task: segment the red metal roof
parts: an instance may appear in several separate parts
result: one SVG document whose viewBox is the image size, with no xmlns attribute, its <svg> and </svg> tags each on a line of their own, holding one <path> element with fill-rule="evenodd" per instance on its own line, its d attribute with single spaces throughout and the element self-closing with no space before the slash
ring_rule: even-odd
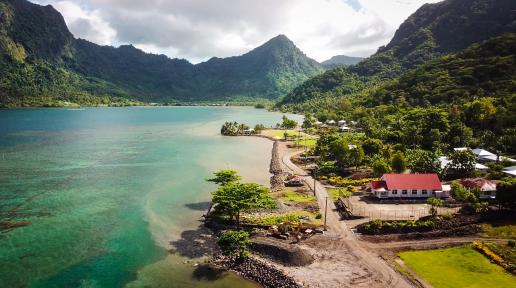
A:
<svg viewBox="0 0 516 288">
<path fill-rule="evenodd" d="M 441 190 L 442 186 L 437 174 L 383 174 L 382 179 L 386 183 L 388 190 L 397 189 L 402 189 L 407 190 L 416 189 L 420 190 L 424 189 L 431 190 Z"/>
<path fill-rule="evenodd" d="M 371 188 L 374 190 L 378 190 L 382 188 L 387 189 L 387 187 L 385 181 L 372 181 L 371 184 Z"/>
<path fill-rule="evenodd" d="M 463 179 L 460 181 L 463 186 L 467 188 L 477 188 L 481 190 L 482 191 L 496 191 L 496 181 L 484 179 L 482 178 L 465 178 L 467 179 Z"/>
</svg>

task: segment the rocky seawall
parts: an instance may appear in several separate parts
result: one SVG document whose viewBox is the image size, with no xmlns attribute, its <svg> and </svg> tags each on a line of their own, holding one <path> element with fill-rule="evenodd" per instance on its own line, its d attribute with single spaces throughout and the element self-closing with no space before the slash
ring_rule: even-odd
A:
<svg viewBox="0 0 516 288">
<path fill-rule="evenodd" d="M 276 139 L 273 144 L 271 161 L 270 165 L 270 169 L 269 172 L 274 175 L 270 178 L 271 191 L 277 191 L 282 190 L 284 185 L 283 180 L 283 171 L 281 167 L 281 160 L 279 154 L 279 143 Z"/>
<path fill-rule="evenodd" d="M 211 264 L 229 270 L 233 271 L 245 278 L 256 282 L 267 288 L 297 288 L 302 287 L 296 283 L 294 279 L 288 276 L 281 271 L 266 263 L 256 259 L 250 258 L 243 260 L 233 260 L 223 256 L 218 256 L 212 260 Z"/>
</svg>

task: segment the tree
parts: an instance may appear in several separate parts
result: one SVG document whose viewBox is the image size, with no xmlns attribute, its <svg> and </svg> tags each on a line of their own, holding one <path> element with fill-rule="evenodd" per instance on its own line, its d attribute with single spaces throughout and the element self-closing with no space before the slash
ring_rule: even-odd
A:
<svg viewBox="0 0 516 288">
<path fill-rule="evenodd" d="M 277 205 L 269 193 L 269 189 L 261 185 L 254 183 L 229 182 L 219 187 L 216 191 L 212 193 L 212 201 L 215 205 L 215 208 L 224 213 L 227 213 L 231 219 L 236 218 L 237 228 L 240 228 L 240 215 L 242 211 L 246 211 L 257 208 L 273 208 Z"/>
<path fill-rule="evenodd" d="M 331 143 L 330 148 L 331 153 L 336 161 L 337 161 L 337 165 L 341 168 L 355 167 L 358 168 L 362 164 L 364 157 L 364 151 L 360 146 L 356 145 L 349 145 L 347 141 L 343 139 L 339 139 Z"/>
<path fill-rule="evenodd" d="M 411 150 L 408 156 L 409 160 L 409 167 L 413 173 L 441 173 L 441 165 L 437 155 L 436 152 L 419 149 Z"/>
<path fill-rule="evenodd" d="M 444 203 L 444 201 L 443 200 L 438 198 L 431 197 L 427 199 L 427 204 L 431 206 L 429 211 L 432 216 L 436 216 L 438 211 L 437 210 L 438 207 L 442 207 Z"/>
<path fill-rule="evenodd" d="M 467 150 L 461 151 L 455 151 L 448 157 L 450 161 L 446 167 L 446 173 L 447 177 L 469 177 L 475 169 L 476 159 L 475 155 L 471 151 Z"/>
<path fill-rule="evenodd" d="M 365 154 L 369 156 L 377 154 L 380 152 L 383 146 L 383 144 L 381 140 L 373 138 L 366 138 L 362 143 L 362 147 L 364 151 Z"/>
<path fill-rule="evenodd" d="M 373 172 L 373 173 L 376 177 L 380 177 L 382 175 L 390 172 L 391 171 L 390 167 L 387 162 L 383 159 L 381 158 L 377 158 L 379 159 L 374 160 L 372 164 Z"/>
<path fill-rule="evenodd" d="M 227 136 L 234 136 L 238 135 L 239 125 L 237 122 L 225 122 L 222 127 L 221 130 L 221 134 Z"/>
<path fill-rule="evenodd" d="M 406 167 L 406 161 L 405 156 L 402 152 L 398 152 L 394 154 L 391 160 L 391 166 L 394 171 L 398 173 L 401 173 L 405 171 Z"/>
<path fill-rule="evenodd" d="M 496 200 L 504 207 L 511 209 L 516 209 L 516 178 L 505 178 L 498 182 L 497 185 Z"/>
<path fill-rule="evenodd" d="M 254 128 L 254 132 L 258 134 L 262 132 L 261 131 L 265 130 L 265 126 L 262 124 L 256 124 Z"/>
<path fill-rule="evenodd" d="M 310 115 L 312 114 L 306 114 L 302 124 L 302 128 L 307 129 L 313 127 L 315 122 L 314 118 Z"/>
<path fill-rule="evenodd" d="M 222 234 L 217 242 L 223 253 L 225 255 L 239 259 L 243 259 L 248 257 L 249 252 L 248 251 L 248 247 L 251 242 L 249 238 L 249 233 L 245 231 L 228 230 Z"/>
<path fill-rule="evenodd" d="M 215 172 L 214 173 L 215 177 L 207 179 L 206 180 L 206 181 L 211 182 L 213 182 L 219 185 L 224 185 L 230 182 L 232 182 L 239 181 L 241 178 L 237 173 L 236 171 L 227 169 L 228 170 L 219 170 Z"/>
<path fill-rule="evenodd" d="M 282 122 L 280 126 L 284 129 L 293 129 L 297 127 L 298 123 L 294 120 L 288 118 L 284 115 L 283 114 L 282 121 Z"/>
</svg>

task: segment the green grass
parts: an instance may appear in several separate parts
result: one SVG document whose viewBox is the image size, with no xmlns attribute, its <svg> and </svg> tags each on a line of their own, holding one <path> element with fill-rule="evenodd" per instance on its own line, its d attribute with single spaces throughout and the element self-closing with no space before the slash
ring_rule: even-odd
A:
<svg viewBox="0 0 516 288">
<path fill-rule="evenodd" d="M 483 238 L 484 237 L 495 238 L 516 239 L 516 225 L 499 225 L 485 224 L 481 224 L 483 230 L 481 234 Z"/>
<path fill-rule="evenodd" d="M 284 136 L 285 130 L 275 130 L 273 131 L 272 132 L 272 136 L 277 137 L 284 138 Z M 293 130 L 286 130 L 287 133 L 289 137 L 293 137 L 298 135 L 298 132 Z"/>
<path fill-rule="evenodd" d="M 352 195 L 352 192 L 348 190 L 345 188 L 329 188 L 328 191 L 332 200 L 334 201 L 338 200 L 339 197 L 347 197 Z"/>
<path fill-rule="evenodd" d="M 281 197 L 283 200 L 300 203 L 305 203 L 314 202 L 317 200 L 316 199 L 313 195 L 309 195 L 298 193 L 297 193 L 294 191 L 288 191 Z"/>
<path fill-rule="evenodd" d="M 457 287 L 480 288 L 494 287 L 499 288 L 512 287 L 516 287 L 516 277 L 508 273 L 501 267 L 492 263 L 484 256 L 467 245 L 465 246 L 443 249 L 401 252 L 398 256 L 422 278 L 435 288 L 453 288 Z"/>
<path fill-rule="evenodd" d="M 315 219 L 316 214 L 306 211 L 296 211 L 294 212 L 290 212 L 283 214 L 278 214 L 263 216 L 252 216 L 245 218 L 245 222 L 250 224 L 265 225 L 275 225 L 280 223 L 289 221 L 294 222 L 299 221 L 301 216 L 308 216 L 310 219 L 310 223 L 318 225 L 322 225 L 322 219 Z"/>
</svg>

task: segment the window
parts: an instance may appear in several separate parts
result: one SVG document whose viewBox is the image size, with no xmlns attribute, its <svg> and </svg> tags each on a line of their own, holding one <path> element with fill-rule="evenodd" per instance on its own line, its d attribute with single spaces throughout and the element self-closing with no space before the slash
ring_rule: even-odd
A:
<svg viewBox="0 0 516 288">
<path fill-rule="evenodd" d="M 426 195 L 427 194 L 427 190 L 425 189 L 423 189 L 422 192 L 423 195 Z"/>
<path fill-rule="evenodd" d="M 393 194 L 397 194 L 397 190 L 396 189 L 392 190 L 391 194 L 392 193 Z"/>
<path fill-rule="evenodd" d="M 417 190 L 412 190 L 412 194 L 415 195 L 417 194 Z"/>
<path fill-rule="evenodd" d="M 491 195 L 491 191 L 484 191 L 483 194 L 487 196 L 490 196 Z"/>
<path fill-rule="evenodd" d="M 402 194 L 407 194 L 409 192 L 406 190 L 402 190 Z"/>
</svg>

